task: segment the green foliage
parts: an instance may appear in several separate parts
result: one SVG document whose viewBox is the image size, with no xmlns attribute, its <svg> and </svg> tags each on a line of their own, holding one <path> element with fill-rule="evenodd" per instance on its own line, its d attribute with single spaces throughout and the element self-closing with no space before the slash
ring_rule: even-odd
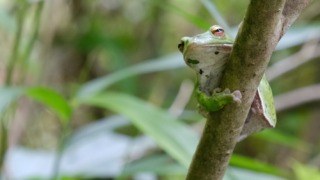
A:
<svg viewBox="0 0 320 180">
<path fill-rule="evenodd" d="M 316 180 L 320 178 L 320 174 L 319 169 L 318 167 L 315 167 L 304 165 L 296 161 L 295 161 L 293 165 L 293 170 L 294 176 L 296 180 L 307 180 L 305 179 L 312 180 Z"/>
<path fill-rule="evenodd" d="M 26 89 L 26 95 L 30 97 L 34 100 L 44 104 L 45 105 L 53 110 L 58 116 L 62 121 L 62 125 L 66 126 L 67 122 L 70 120 L 72 111 L 70 106 L 65 98 L 63 98 L 60 94 L 53 90 L 45 87 L 32 87 L 34 88 L 30 88 Z"/>
<path fill-rule="evenodd" d="M 8 106 L 14 102 L 23 94 L 23 90 L 21 89 L 10 87 L 0 87 L 0 113 L 4 113 L 3 112 Z"/>
<path fill-rule="evenodd" d="M 234 154 L 231 159 L 229 164 L 237 167 L 241 167 L 243 168 L 265 173 L 272 174 L 276 175 L 283 176 L 287 173 L 286 172 L 279 169 L 278 168 L 271 165 L 269 165 L 260 161 L 255 160 L 251 158 L 249 158 L 239 155 Z"/>
<path fill-rule="evenodd" d="M 165 155 L 154 155 L 150 157 L 146 157 L 130 164 L 128 164 L 123 173 L 122 176 L 127 176 L 131 175 L 132 176 L 137 173 L 146 172 L 152 172 L 161 175 L 185 175 L 187 172 L 187 168 L 184 167 L 174 162 L 173 162 L 171 158 Z"/>
<path fill-rule="evenodd" d="M 54 111 L 61 120 L 65 126 L 69 119 L 70 121 L 71 115 L 71 108 L 66 99 L 62 97 L 62 95 L 55 91 L 49 88 L 45 87 L 34 87 L 28 88 L 8 87 L 1 87 L 0 90 L 0 112 L 1 112 L 11 104 L 17 101 L 19 97 L 23 96 L 24 95 L 29 97 L 33 99 L 33 100 L 43 104 Z"/>
<path fill-rule="evenodd" d="M 77 93 L 75 100 L 80 100 L 94 95 L 102 91 L 110 86 L 115 83 L 119 81 L 129 77 L 153 72 L 162 71 L 178 68 L 184 66 L 183 62 L 178 60 L 179 54 L 172 54 L 163 57 L 151 60 L 147 60 L 146 62 L 117 71 L 111 74 L 106 75 L 97 79 L 90 81 L 83 85 Z"/>
<path fill-rule="evenodd" d="M 150 104 L 128 95 L 123 94 L 119 93 L 110 92 L 102 94 L 91 97 L 83 102 L 83 103 L 108 109 L 110 109 L 118 113 L 126 116 L 141 130 L 146 134 L 154 138 L 158 145 L 169 154 L 184 166 L 188 167 L 195 149 L 198 139 L 196 134 L 187 126 L 175 118 L 171 116 L 166 112 L 159 109 Z"/>
</svg>

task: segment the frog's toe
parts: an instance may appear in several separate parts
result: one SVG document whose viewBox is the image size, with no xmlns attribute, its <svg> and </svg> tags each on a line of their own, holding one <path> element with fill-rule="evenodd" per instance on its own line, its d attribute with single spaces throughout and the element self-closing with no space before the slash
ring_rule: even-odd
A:
<svg viewBox="0 0 320 180">
<path fill-rule="evenodd" d="M 236 103 L 240 104 L 241 103 L 242 95 L 240 91 L 238 90 L 237 90 L 232 93 L 233 99 Z"/>
</svg>

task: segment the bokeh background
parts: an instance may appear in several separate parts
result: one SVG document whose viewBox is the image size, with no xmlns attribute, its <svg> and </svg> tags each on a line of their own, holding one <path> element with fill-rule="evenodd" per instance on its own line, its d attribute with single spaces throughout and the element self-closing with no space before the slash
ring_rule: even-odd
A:
<svg viewBox="0 0 320 180">
<path fill-rule="evenodd" d="M 205 121 L 197 112 L 196 101 L 193 96 L 193 85 L 196 76 L 184 63 L 177 46 L 182 36 L 190 36 L 206 31 L 212 24 L 220 24 L 234 39 L 238 26 L 244 17 L 249 1 L 231 0 L 227 1 L 209 0 L 194 1 L 172 0 L 0 0 L 0 93 L 1 137 L 0 160 L 3 178 L 12 179 L 126 179 L 148 180 L 163 179 L 167 180 L 184 179 L 203 127 Z M 266 73 L 273 90 L 277 111 L 278 123 L 276 129 L 269 129 L 249 137 L 238 144 L 224 179 L 320 179 L 320 45 L 320 1 L 314 1 L 301 15 L 280 42 L 272 57 L 269 68 Z"/>
</svg>

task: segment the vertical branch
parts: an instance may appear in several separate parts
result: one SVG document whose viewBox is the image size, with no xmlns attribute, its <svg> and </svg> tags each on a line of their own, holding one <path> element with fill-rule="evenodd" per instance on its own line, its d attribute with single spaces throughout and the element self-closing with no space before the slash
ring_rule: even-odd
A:
<svg viewBox="0 0 320 180">
<path fill-rule="evenodd" d="M 242 94 L 242 101 L 240 105 L 234 104 L 227 105 L 220 111 L 211 113 L 207 120 L 205 128 L 201 139 L 188 172 L 187 180 L 193 180 L 197 179 L 206 180 L 218 180 L 222 179 L 241 131 L 258 86 L 275 47 L 287 28 L 283 27 L 289 27 L 306 5 L 302 6 L 293 6 L 289 8 L 284 6 L 294 2 L 307 2 L 307 0 L 278 0 L 262 1 L 256 0 L 252 0 L 249 5 L 246 15 L 237 37 L 225 71 L 223 76 L 221 85 L 222 89 L 228 88 L 232 91 L 236 90 L 240 90 Z M 288 17 L 284 16 L 290 14 Z"/>
<path fill-rule="evenodd" d="M 12 78 L 14 71 L 15 66 L 18 59 L 18 54 L 21 38 L 22 31 L 23 29 L 25 14 L 27 8 L 25 3 L 24 2 L 20 2 L 22 3 L 18 5 L 17 16 L 16 18 L 17 22 L 17 28 L 15 33 L 13 45 L 10 57 L 7 68 L 5 83 L 7 85 L 11 85 L 12 83 Z"/>
<path fill-rule="evenodd" d="M 9 87 L 12 83 L 12 78 L 17 60 L 18 60 L 18 56 L 21 39 L 22 32 L 24 23 L 25 14 L 27 9 L 27 5 L 25 1 L 23 1 L 18 5 L 16 21 L 17 23 L 17 28 L 15 32 L 13 45 L 7 67 L 6 75 L 5 80 L 5 85 Z M 5 121 L 5 115 L 2 114 L 0 117 L 0 142 L 0 171 L 1 169 L 2 171 L 8 144 L 8 132 Z"/>
<path fill-rule="evenodd" d="M 0 126 L 1 137 L 0 150 L 0 170 L 4 169 L 3 168 L 4 160 L 5 160 L 5 156 L 7 148 L 7 143 L 8 145 L 7 138 L 8 140 L 7 134 L 8 136 L 7 130 L 4 119 L 4 115 L 2 115 L 0 120 L 1 120 L 0 124 L 1 128 Z"/>
<path fill-rule="evenodd" d="M 23 82 L 27 76 L 28 70 L 28 61 L 30 57 L 32 50 L 37 39 L 39 32 L 40 23 L 41 19 L 41 16 L 44 4 L 44 1 L 41 1 L 37 3 L 37 5 L 33 19 L 33 27 L 32 34 L 21 58 L 21 63 L 23 63 L 24 67 L 22 70 L 23 72 L 22 71 L 23 76 L 21 77 L 21 81 Z"/>
</svg>

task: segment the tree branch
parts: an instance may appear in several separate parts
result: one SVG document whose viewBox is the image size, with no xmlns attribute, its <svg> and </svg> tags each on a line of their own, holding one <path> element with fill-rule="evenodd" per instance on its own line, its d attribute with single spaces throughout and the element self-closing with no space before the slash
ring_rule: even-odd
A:
<svg viewBox="0 0 320 180">
<path fill-rule="evenodd" d="M 282 23 L 283 21 L 282 25 L 283 29 L 281 34 L 281 38 L 283 36 L 288 29 L 298 17 L 302 11 L 312 0 L 287 0 L 285 4 L 285 6 L 282 13 Z"/>
<path fill-rule="evenodd" d="M 272 0 L 268 1 L 252 0 L 249 5 L 246 15 L 237 37 L 224 74 L 221 85 L 222 89 L 227 88 L 233 91 L 240 90 L 243 96 L 241 105 L 233 104 L 228 105 L 220 111 L 211 113 L 208 119 L 201 139 L 192 162 L 187 176 L 187 180 L 193 180 L 197 179 L 206 180 L 218 180 L 222 179 L 232 153 L 236 144 L 255 94 L 257 88 L 269 61 L 273 51 L 277 43 L 288 28 L 298 16 L 298 15 L 310 0 Z M 294 3 L 298 3 L 298 6 L 293 6 Z"/>
</svg>

